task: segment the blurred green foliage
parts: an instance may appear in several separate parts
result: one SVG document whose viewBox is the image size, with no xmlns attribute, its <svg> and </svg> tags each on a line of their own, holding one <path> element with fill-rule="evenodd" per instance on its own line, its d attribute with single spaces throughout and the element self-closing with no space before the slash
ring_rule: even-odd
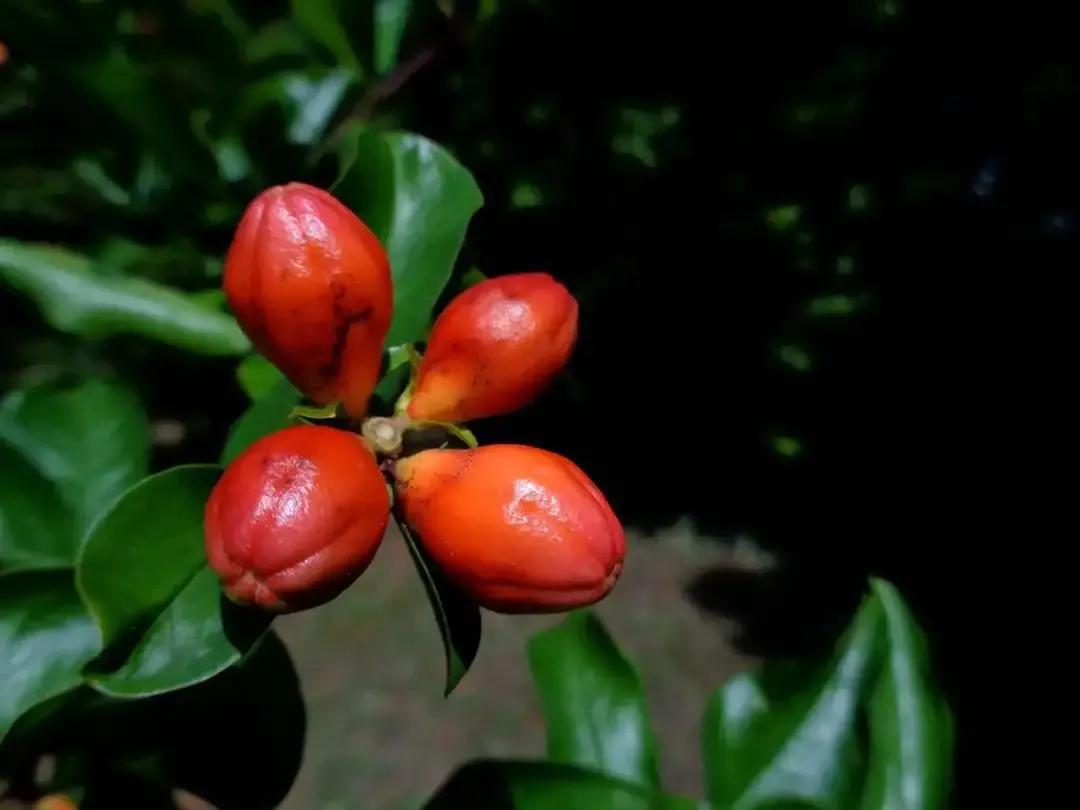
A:
<svg viewBox="0 0 1080 810">
<path fill-rule="evenodd" d="M 547 729 L 548 760 L 535 762 L 485 760 L 466 764 L 449 778 L 427 807 L 522 808 L 675 808 L 708 807 L 744 810 L 797 807 L 816 810 L 885 809 L 932 810 L 949 806 L 953 739 L 951 714 L 927 665 L 924 636 L 894 586 L 877 578 L 832 655 L 810 660 L 773 662 L 758 670 L 734 676 L 715 693 L 706 708 L 701 730 L 708 802 L 698 803 L 664 793 L 656 770 L 656 746 L 649 724 L 644 693 L 632 664 L 625 659 L 597 617 L 587 611 L 573 614 L 556 627 L 533 636 L 529 646 L 534 680 L 542 698 Z"/>
</svg>

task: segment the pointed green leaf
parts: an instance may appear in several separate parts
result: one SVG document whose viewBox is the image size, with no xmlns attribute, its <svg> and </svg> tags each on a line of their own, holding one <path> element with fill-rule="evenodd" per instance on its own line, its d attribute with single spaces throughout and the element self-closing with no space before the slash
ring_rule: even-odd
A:
<svg viewBox="0 0 1080 810">
<path fill-rule="evenodd" d="M 471 174 L 442 147 L 418 135 L 407 133 L 377 133 L 356 128 L 346 134 L 341 147 L 343 173 L 333 192 L 353 209 L 382 240 L 388 251 L 394 283 L 394 315 L 386 345 L 391 346 L 423 339 L 436 301 L 448 281 L 471 218 L 483 203 L 483 197 Z"/>
<path fill-rule="evenodd" d="M 73 387 L 46 386 L 13 391 L 0 404 L 0 438 L 16 450 L 47 479 L 55 484 L 73 513 L 76 533 L 81 534 L 100 513 L 124 490 L 145 475 L 148 467 L 149 431 L 146 416 L 137 398 L 126 388 L 96 379 Z"/>
<path fill-rule="evenodd" d="M 446 662 L 445 695 L 449 695 L 464 676 L 475 657 L 479 647 L 481 631 L 481 620 L 478 606 L 462 594 L 442 573 L 428 556 L 408 525 L 395 512 L 395 518 L 422 580 L 434 613 L 443 640 Z"/>
<path fill-rule="evenodd" d="M 0 576 L 0 715 L 0 741 L 19 717 L 34 707 L 79 685 L 81 668 L 99 650 L 99 637 L 93 622 L 78 598 L 70 569 L 13 572 Z"/>
<path fill-rule="evenodd" d="M 354 81 L 354 74 L 351 70 L 337 69 L 313 76 L 296 73 L 281 77 L 281 91 L 277 99 L 288 111 L 289 120 L 286 137 L 289 142 L 304 145 L 310 145 L 321 139 Z"/>
<path fill-rule="evenodd" d="M 621 653 L 599 619 L 589 611 L 570 614 L 560 625 L 533 636 L 529 643 L 529 661 L 534 681 L 540 693 L 547 725 L 547 753 L 550 760 L 587 767 L 611 776 L 654 787 L 659 785 L 655 739 L 650 726 L 642 685 L 632 665 Z"/>
<path fill-rule="evenodd" d="M 18 569 L 60 567 L 72 564 L 77 546 L 77 536 L 71 509 L 61 496 L 59 489 L 44 477 L 19 454 L 0 442 L 0 571 Z"/>
<path fill-rule="evenodd" d="M 934 683 L 930 669 L 925 637 L 893 585 L 875 578 L 872 582 L 873 593 L 883 608 L 889 646 L 884 666 L 870 704 L 870 765 L 863 810 L 933 810 L 948 806 L 952 759 L 953 727 L 949 709 Z"/>
<path fill-rule="evenodd" d="M 146 696 L 177 689 L 209 679 L 237 661 L 268 628 L 271 618 L 269 614 L 252 609 L 244 609 L 228 601 L 222 594 L 216 575 L 204 565 L 171 600 L 143 634 L 118 669 L 102 674 L 91 674 L 91 682 L 99 691 L 116 696 Z"/>
<path fill-rule="evenodd" d="M 784 806 L 800 802 L 825 810 L 845 810 L 857 806 L 866 764 L 859 723 L 864 703 L 874 686 L 883 653 L 884 628 L 880 603 L 871 598 L 864 603 L 833 659 L 825 664 L 768 664 L 756 672 L 740 674 L 728 681 L 709 702 L 703 727 L 704 756 L 709 800 L 717 805 L 738 810 Z"/>
<path fill-rule="evenodd" d="M 81 103 L 94 102 L 127 126 L 140 142 L 152 148 L 158 157 L 166 161 L 171 171 L 188 183 L 211 181 L 215 174 L 213 160 L 195 135 L 187 115 L 188 109 L 171 98 L 169 83 L 160 79 L 157 70 L 146 63 L 134 59 L 121 47 L 100 48 L 93 59 L 82 63 L 63 62 L 73 81 L 87 93 Z"/>
<path fill-rule="evenodd" d="M 146 695 L 177 689 L 209 678 L 240 659 L 269 624 L 270 616 L 261 612 L 245 611 L 223 600 L 215 579 L 206 566 L 203 533 L 204 506 L 221 470 L 212 464 L 176 467 L 148 478 L 128 490 L 89 532 L 78 561 L 77 578 L 80 593 L 102 632 L 106 650 L 88 670 L 88 678 L 100 690 L 111 694 Z"/>
<path fill-rule="evenodd" d="M 86 257 L 58 247 L 0 239 L 0 280 L 35 301 L 50 325 L 59 330 L 90 338 L 101 338 L 121 334 L 138 335 L 201 354 L 216 355 L 241 355 L 249 349 L 249 343 L 231 316 L 208 308 L 179 290 L 141 278 L 96 274 Z"/>
<path fill-rule="evenodd" d="M 463 807 L 478 810 L 705 810 L 707 805 L 682 797 L 660 793 L 638 784 L 617 780 L 585 768 L 548 762 L 478 760 L 467 764 L 454 773 L 425 806 L 426 810 L 456 810 Z"/>
</svg>

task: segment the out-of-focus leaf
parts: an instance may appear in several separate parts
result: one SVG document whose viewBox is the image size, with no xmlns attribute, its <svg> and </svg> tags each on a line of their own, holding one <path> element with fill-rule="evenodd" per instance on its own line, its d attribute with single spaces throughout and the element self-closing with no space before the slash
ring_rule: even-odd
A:
<svg viewBox="0 0 1080 810">
<path fill-rule="evenodd" d="M 74 530 L 80 535 L 90 524 L 122 491 L 145 475 L 148 467 L 148 428 L 146 416 L 137 398 L 126 389 L 105 381 L 93 380 L 74 387 L 41 387 L 12 391 L 0 404 L 0 438 L 14 448 L 47 479 L 55 484 L 74 514 Z"/>
<path fill-rule="evenodd" d="M 12 572 L 0 576 L 0 726 L 1 741 L 18 718 L 36 705 L 76 687 L 80 682 L 80 669 L 97 652 L 99 645 L 97 630 L 79 599 L 74 586 L 70 569 Z"/>
<path fill-rule="evenodd" d="M 106 652 L 91 666 L 90 681 L 106 694 L 149 695 L 180 688 L 208 679 L 238 660 L 270 624 L 267 614 L 242 610 L 223 599 L 213 575 L 206 567 L 203 528 L 204 505 L 221 471 L 214 465 L 196 465 L 174 468 L 148 478 L 128 490 L 96 524 L 84 543 L 77 565 L 77 582 L 84 601 L 101 630 Z"/>
<path fill-rule="evenodd" d="M 354 75 L 350 70 L 331 70 L 319 78 L 311 78 L 298 73 L 282 77 L 282 101 L 287 102 L 291 109 L 286 137 L 292 143 L 304 145 L 313 144 L 323 136 L 329 123 L 354 80 Z"/>
<path fill-rule="evenodd" d="M 876 578 L 872 582 L 873 593 L 882 606 L 889 647 L 883 669 L 870 703 L 870 766 L 863 806 L 864 810 L 934 810 L 947 806 L 951 775 L 953 732 L 951 714 L 931 675 L 925 638 L 896 589 L 887 582 Z"/>
<path fill-rule="evenodd" d="M 378 133 L 356 129 L 346 134 L 341 151 L 343 173 L 333 192 L 362 217 L 387 247 L 394 283 L 394 315 L 386 345 L 413 342 L 423 337 L 436 301 L 447 283 L 472 216 L 482 205 L 483 197 L 471 174 L 440 146 L 420 136 L 407 133 Z"/>
<path fill-rule="evenodd" d="M 185 240 L 175 240 L 161 245 L 148 245 L 122 237 L 111 237 L 105 241 L 95 255 L 92 269 L 96 275 L 123 276 L 137 276 L 164 284 L 177 284 L 185 286 L 195 286 L 208 283 L 217 283 L 221 275 L 221 262 L 202 253 L 191 243 Z M 211 293 L 224 295 L 219 285 L 190 295 L 194 301 Z"/>
<path fill-rule="evenodd" d="M 271 808 L 280 806 L 299 770 L 303 753 L 306 721 L 299 680 L 283 643 L 270 631 L 245 660 L 206 684 L 163 697 L 159 726 L 182 731 L 159 736 L 164 763 L 176 784 L 223 808 Z M 206 733 L 210 728 L 222 728 L 222 733 Z M 234 722 L 240 724 L 231 733 L 228 724 Z"/>
<path fill-rule="evenodd" d="M 563 764 L 546 762 L 478 760 L 465 765 L 454 773 L 425 806 L 426 810 L 455 810 L 460 807 L 475 810 L 705 810 L 706 805 L 686 798 L 660 793 L 641 785 L 617 780 L 588 769 Z"/>
<path fill-rule="evenodd" d="M 293 410 L 301 401 L 301 394 L 283 377 L 257 399 L 232 426 L 222 453 L 221 463 L 226 466 L 254 442 L 263 437 L 293 424 L 291 417 Z"/>
<path fill-rule="evenodd" d="M 233 6 L 230 0 L 204 0 L 200 5 L 196 7 L 196 13 L 204 10 L 216 16 L 224 28 L 237 40 L 246 40 L 251 34 L 248 24 L 243 17 Z"/>
<path fill-rule="evenodd" d="M 446 680 L 444 694 L 449 695 L 464 676 L 475 657 L 479 647 L 481 632 L 481 620 L 478 606 L 462 594 L 443 574 L 427 555 L 407 524 L 395 514 L 395 518 L 424 585 L 442 637 L 446 660 Z"/>
<path fill-rule="evenodd" d="M 12 216 L 22 218 L 31 217 L 60 222 L 65 222 L 76 218 L 74 202 L 77 198 L 79 183 L 73 173 L 57 170 L 50 170 L 34 166 L 6 166 L 0 170 L 0 213 L 5 220 Z"/>
<path fill-rule="evenodd" d="M 642 686 L 634 668 L 621 653 L 599 619 L 587 610 L 572 614 L 557 626 L 533 636 L 529 643 L 529 661 L 534 681 L 540 693 L 547 725 L 547 755 L 553 761 L 583 766 L 619 778 L 653 787 L 659 786 L 655 740 L 650 727 Z"/>
<path fill-rule="evenodd" d="M 203 307 L 176 289 L 135 277 L 112 277 L 95 273 L 86 257 L 58 247 L 0 239 L 0 279 L 35 301 L 50 324 L 59 330 L 91 338 L 100 338 L 118 334 L 140 335 L 190 351 L 210 355 L 237 355 L 245 352 L 251 347 L 232 317 Z"/>
<path fill-rule="evenodd" d="M 72 165 L 72 172 L 87 186 L 99 195 L 102 200 L 114 206 L 125 206 L 131 203 L 130 193 L 110 177 L 100 161 L 83 157 L 75 160 Z"/>
<path fill-rule="evenodd" d="M 306 53 L 306 39 L 294 20 L 287 19 L 270 22 L 249 38 L 245 44 L 245 59 L 253 64 L 281 57 L 302 56 Z"/>
<path fill-rule="evenodd" d="M 704 760 L 709 800 L 715 805 L 742 810 L 803 804 L 824 810 L 847 810 L 858 805 L 866 764 L 858 719 L 879 671 L 884 641 L 881 605 L 873 598 L 867 600 L 849 629 L 834 659 L 826 665 L 770 664 L 756 672 L 740 674 L 728 681 L 710 700 L 703 726 Z"/>
<path fill-rule="evenodd" d="M 0 570 L 57 567 L 71 564 L 74 558 L 77 540 L 71 508 L 63 499 L 57 487 L 44 477 L 19 454 L 0 442 Z"/>
<path fill-rule="evenodd" d="M 332 54 L 342 66 L 349 68 L 360 78 L 363 72 L 362 65 L 351 43 L 337 4 L 332 0 L 290 0 L 295 19 L 309 34 Z"/>
<path fill-rule="evenodd" d="M 348 69 L 315 69 L 280 72 L 246 89 L 232 119 L 231 127 L 241 129 L 249 124 L 268 108 L 278 109 L 285 120 L 287 141 L 295 144 L 310 145 L 321 139 L 347 92 L 355 81 L 355 75 Z"/>
<path fill-rule="evenodd" d="M 399 49 L 408 19 L 412 0 L 375 0 L 374 11 L 374 66 L 377 73 L 384 74 L 393 69 L 397 62 Z"/>
<path fill-rule="evenodd" d="M 146 66 L 134 61 L 118 48 L 110 48 L 101 57 L 72 71 L 72 80 L 132 130 L 162 158 L 167 160 L 173 171 L 189 180 L 199 178 L 211 178 L 215 175 L 212 157 L 199 143 L 183 113 L 183 106 L 171 103 L 162 85 Z"/>
<path fill-rule="evenodd" d="M 817 296 L 811 299 L 805 304 L 805 310 L 808 316 L 815 318 L 837 318 L 850 316 L 865 308 L 867 302 L 865 296 L 856 296 L 843 294 Z"/>
<path fill-rule="evenodd" d="M 237 366 L 237 376 L 239 384 L 244 391 L 252 400 L 256 401 L 270 390 L 284 378 L 281 372 L 271 363 L 262 356 L 257 354 L 251 354 L 244 358 Z"/>
</svg>

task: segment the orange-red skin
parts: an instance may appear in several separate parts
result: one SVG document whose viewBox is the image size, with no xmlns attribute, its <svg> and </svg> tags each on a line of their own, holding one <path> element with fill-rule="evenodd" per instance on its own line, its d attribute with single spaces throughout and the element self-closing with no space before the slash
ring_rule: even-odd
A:
<svg viewBox="0 0 1080 810">
<path fill-rule="evenodd" d="M 309 398 L 322 406 L 339 399 L 352 416 L 362 416 L 379 375 L 382 347 L 392 318 L 392 280 L 385 249 L 366 225 L 337 199 L 325 191 L 304 184 L 292 183 L 267 189 L 250 203 L 240 222 L 227 255 L 224 272 L 224 287 L 229 305 L 254 346 L 273 363 Z"/>
<path fill-rule="evenodd" d="M 78 810 L 77 806 L 73 800 L 67 796 L 62 794 L 52 794 L 39 798 L 33 805 L 33 810 Z"/>
<path fill-rule="evenodd" d="M 406 518 L 435 562 L 470 598 L 491 610 L 508 613 L 543 613 L 563 611 L 597 602 L 611 590 L 621 572 L 626 548 L 623 528 L 602 494 L 576 465 L 555 453 L 520 445 L 490 445 L 471 450 L 426 450 L 395 463 L 396 489 Z"/>
<path fill-rule="evenodd" d="M 417 382 L 407 409 L 412 419 L 457 422 L 509 413 L 529 404 L 567 363 L 577 338 L 578 304 L 564 286 L 546 273 L 524 273 L 491 278 L 471 287 L 452 300 L 435 321 L 419 369 Z"/>
<path fill-rule="evenodd" d="M 353 434 L 327 427 L 301 425 L 283 430 L 258 440 L 231 463 L 212 491 L 205 508 L 205 543 L 210 567 L 217 573 L 227 595 L 238 604 L 251 604 L 276 612 L 290 612 L 316 606 L 335 597 L 364 571 L 376 553 L 389 519 L 389 497 L 385 481 L 370 450 Z"/>
</svg>

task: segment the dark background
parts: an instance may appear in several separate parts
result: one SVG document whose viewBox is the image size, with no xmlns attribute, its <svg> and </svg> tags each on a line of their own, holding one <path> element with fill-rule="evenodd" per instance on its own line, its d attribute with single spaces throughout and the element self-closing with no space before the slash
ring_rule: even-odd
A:
<svg viewBox="0 0 1080 810">
<path fill-rule="evenodd" d="M 471 226 L 458 271 L 475 266 L 490 275 L 542 268 L 562 279 L 581 301 L 581 336 L 570 371 L 536 406 L 518 415 L 477 425 L 481 441 L 528 441 L 567 454 L 597 481 L 626 523 L 649 530 L 690 514 L 707 535 L 745 533 L 783 556 L 783 570 L 770 581 L 706 572 L 687 588 L 698 604 L 746 620 L 748 649 L 767 654 L 803 651 L 825 642 L 849 616 L 869 572 L 894 580 L 912 604 L 931 639 L 936 665 L 959 719 L 959 802 L 975 793 L 964 775 L 978 768 L 983 713 L 975 704 L 985 668 L 971 642 L 970 580 L 979 579 L 999 505 L 978 496 L 981 460 L 998 443 L 994 370 L 1043 276 L 1076 264 L 1079 171 L 1075 45 L 1051 4 L 1004 7 L 896 0 L 785 4 L 590 3 L 516 2 L 461 4 L 450 18 L 424 3 L 407 28 L 401 56 L 424 64 L 351 89 L 326 131 L 351 114 L 422 133 L 447 146 L 475 175 L 487 201 Z M 76 245 L 118 272 L 139 272 L 193 291 L 211 286 L 241 207 L 264 185 L 296 179 L 330 182 L 333 168 L 280 137 L 288 111 L 272 102 L 240 114 L 252 85 L 281 71 L 326 69 L 334 60 L 316 48 L 254 60 L 239 53 L 219 3 L 4 3 L 0 35 L 9 53 L 0 70 L 0 235 Z M 4 292 L 0 368 L 4 386 L 42 377 L 106 372 L 137 386 L 155 419 L 179 422 L 183 439 L 156 447 L 156 467 L 215 458 L 229 425 L 246 405 L 230 360 L 198 357 L 138 340 L 84 341 L 49 330 L 29 302 Z M 207 110 L 211 136 L 238 136 L 254 169 L 230 180 L 177 134 L 194 110 Z M 109 204 L 78 162 L 95 160 L 124 188 L 144 188 L 125 205 Z M 234 3 L 253 30 L 287 13 L 284 3 Z M 107 68 L 119 52 L 151 79 L 152 94 Z M 156 156 L 159 178 L 145 169 L 148 154 Z"/>
</svg>

